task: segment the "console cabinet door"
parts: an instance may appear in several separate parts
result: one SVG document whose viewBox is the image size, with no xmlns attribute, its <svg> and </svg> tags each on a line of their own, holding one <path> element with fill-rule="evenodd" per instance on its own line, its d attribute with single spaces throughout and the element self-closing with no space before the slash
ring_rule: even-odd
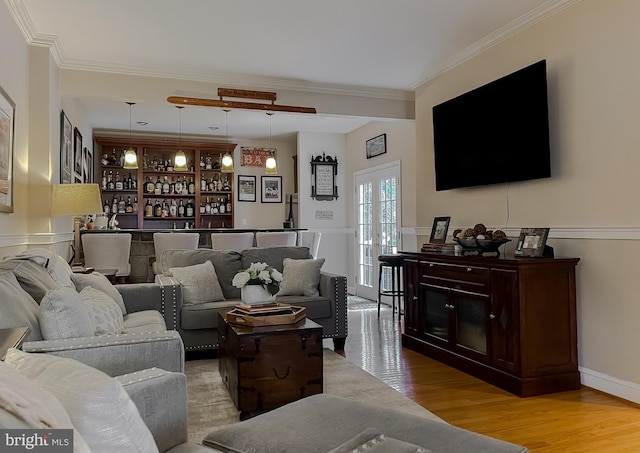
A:
<svg viewBox="0 0 640 453">
<path fill-rule="evenodd" d="M 490 296 L 487 294 L 481 294 L 453 289 L 451 292 L 451 307 L 452 319 L 454 327 L 452 339 L 455 349 L 464 356 L 483 362 L 490 362 L 489 350 L 491 333 L 489 321 L 490 303 Z"/>
<path fill-rule="evenodd" d="M 404 315 L 404 325 L 405 333 L 413 337 L 419 337 L 420 328 L 419 303 L 420 264 L 416 261 L 410 260 L 405 260 L 403 264 L 404 290 L 404 298 L 405 302 Z"/>
<path fill-rule="evenodd" d="M 421 337 L 426 338 L 431 342 L 449 348 L 451 343 L 452 333 L 452 316 L 453 305 L 451 300 L 450 289 L 426 283 L 424 281 L 420 283 L 420 293 L 419 298 L 422 303 L 420 309 L 423 321 Z"/>
<path fill-rule="evenodd" d="M 492 338 L 492 362 L 495 367 L 510 373 L 518 373 L 520 369 L 520 346 L 519 305 L 518 274 L 515 270 L 492 269 L 491 274 L 492 300 L 490 317 Z"/>
</svg>

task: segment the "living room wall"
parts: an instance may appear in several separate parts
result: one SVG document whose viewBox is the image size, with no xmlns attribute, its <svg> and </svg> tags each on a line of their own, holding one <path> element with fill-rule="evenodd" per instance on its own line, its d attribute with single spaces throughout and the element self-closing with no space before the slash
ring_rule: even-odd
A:
<svg viewBox="0 0 640 453">
<path fill-rule="evenodd" d="M 634 401 L 640 402 L 640 363 L 637 359 L 636 345 L 640 343 L 638 285 L 634 270 L 640 248 L 640 210 L 637 205 L 640 136 L 637 132 L 637 106 L 640 99 L 640 62 L 635 56 L 640 38 L 640 3 L 621 0 L 607 1 L 583 0 L 469 58 L 424 83 L 416 92 L 417 168 L 416 193 L 427 202 L 417 204 L 417 225 L 429 226 L 437 215 L 451 215 L 451 228 L 470 226 L 480 222 L 495 228 L 506 228 L 510 236 L 517 235 L 521 227 L 551 227 L 550 243 L 558 256 L 574 256 L 582 259 L 577 267 L 579 362 L 583 383 Z M 547 59 L 552 161 L 552 177 L 548 179 L 494 186 L 434 192 L 432 109 L 434 105 L 542 59 Z"/>
</svg>

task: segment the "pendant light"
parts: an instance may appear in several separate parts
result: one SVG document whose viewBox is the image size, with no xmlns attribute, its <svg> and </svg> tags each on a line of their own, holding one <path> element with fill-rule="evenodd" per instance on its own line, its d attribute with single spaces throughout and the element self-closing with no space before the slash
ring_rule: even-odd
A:
<svg viewBox="0 0 640 453">
<path fill-rule="evenodd" d="M 221 173 L 234 173 L 233 161 L 233 157 L 229 154 L 228 149 L 222 158 L 221 167 Z M 223 109 L 225 113 L 226 131 L 226 144 L 229 145 L 228 122 L 228 114 L 231 109 Z"/>
<path fill-rule="evenodd" d="M 186 156 L 182 149 L 181 145 L 182 127 L 182 110 L 185 106 L 176 106 L 179 110 L 180 114 L 179 139 L 179 149 L 176 154 L 174 160 L 174 171 L 185 171 L 188 169 Z"/>
<path fill-rule="evenodd" d="M 125 151 L 123 168 L 131 170 L 138 169 L 137 159 L 137 155 L 132 145 L 132 105 L 136 104 L 133 102 L 125 102 L 129 105 L 130 113 L 130 147 Z"/>
<path fill-rule="evenodd" d="M 277 164 L 275 156 L 271 156 L 266 159 L 265 166 L 265 174 L 270 175 L 277 174 Z M 269 116 L 269 150 L 273 149 L 272 148 L 272 117 L 275 113 L 273 111 L 269 111 L 265 113 Z"/>
</svg>

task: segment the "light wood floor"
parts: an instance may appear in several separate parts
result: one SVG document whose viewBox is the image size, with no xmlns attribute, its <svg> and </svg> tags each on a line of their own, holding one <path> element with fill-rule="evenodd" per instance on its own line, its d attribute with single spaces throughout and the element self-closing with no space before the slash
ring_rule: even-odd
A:
<svg viewBox="0 0 640 453">
<path fill-rule="evenodd" d="M 363 301 L 352 305 L 349 311 L 349 331 L 344 354 L 347 359 L 385 382 L 451 424 L 493 437 L 525 446 L 532 452 L 540 453 L 557 452 L 585 453 L 622 452 L 640 452 L 640 406 L 628 402 L 585 387 L 580 390 L 536 397 L 520 398 L 461 372 L 400 346 L 400 322 L 392 319 L 390 308 L 384 307 L 379 320 L 375 303 Z"/>
</svg>

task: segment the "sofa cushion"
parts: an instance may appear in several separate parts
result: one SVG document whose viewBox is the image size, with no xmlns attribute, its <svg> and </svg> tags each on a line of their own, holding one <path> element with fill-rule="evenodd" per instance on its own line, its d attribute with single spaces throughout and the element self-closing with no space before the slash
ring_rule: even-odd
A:
<svg viewBox="0 0 640 453">
<path fill-rule="evenodd" d="M 67 262 L 59 255 L 47 249 L 41 248 L 32 248 L 34 249 L 29 249 L 12 258 L 14 259 L 23 260 L 28 260 L 38 264 L 45 268 L 52 278 L 59 286 L 63 286 L 73 288 L 74 286 L 70 279 L 72 272 L 71 268 Z"/>
<path fill-rule="evenodd" d="M 55 396 L 65 408 L 74 426 L 84 438 L 92 451 L 108 453 L 134 452 L 139 453 L 154 453 L 158 452 L 152 435 L 144 423 L 136 407 L 118 381 L 98 370 L 74 360 L 46 354 L 30 354 L 14 349 L 10 349 L 5 362 L 20 374 Z"/>
<path fill-rule="evenodd" d="M 38 318 L 39 308 L 37 303 L 33 299 L 21 286 L 14 273 L 8 270 L 0 270 L 0 328 L 12 328 L 22 326 L 26 326 L 30 329 L 25 341 L 37 341 L 42 339 L 42 335 Z"/>
<path fill-rule="evenodd" d="M 40 311 L 39 320 L 43 338 L 46 340 L 85 337 L 89 337 L 94 336 L 94 329 L 87 306 L 83 302 L 79 294 L 73 289 L 65 287 L 61 287 L 57 289 L 47 291 L 40 305 Z"/>
<path fill-rule="evenodd" d="M 44 266 L 32 261 L 24 259 L 9 259 L 0 263 L 0 269 L 11 270 L 15 275 L 22 288 L 39 304 L 47 291 L 51 289 L 55 289 L 61 286 L 51 278 L 51 276 Z"/>
<path fill-rule="evenodd" d="M 263 262 L 283 273 L 283 262 L 285 258 L 289 258 L 299 260 L 312 258 L 308 247 L 280 247 L 258 248 L 257 247 L 248 249 L 242 251 L 241 256 L 241 264 L 243 269 L 248 268 L 252 263 L 259 262 Z"/>
<path fill-rule="evenodd" d="M 368 428 L 329 452 L 327 453 L 422 453 L 432 453 L 430 450 L 396 439 L 386 436 L 377 429 L 373 428 Z"/>
<path fill-rule="evenodd" d="M 225 300 L 215 269 L 211 261 L 207 260 L 205 263 L 184 267 L 173 267 L 169 269 L 171 275 L 177 279 L 182 286 L 183 294 L 183 305 L 199 304 Z"/>
<path fill-rule="evenodd" d="M 88 311 L 93 327 L 95 336 L 103 335 L 116 334 L 122 333 L 123 328 L 123 317 L 119 306 L 112 298 L 103 292 L 89 286 L 82 289 L 79 294 Z"/>
<path fill-rule="evenodd" d="M 0 426 L 4 429 L 70 429 L 74 428 L 68 414 L 59 400 L 50 393 L 36 385 L 17 372 L 10 366 L 4 362 L 0 362 Z M 74 430 L 74 453 L 89 453 L 89 448 L 78 431 Z"/>
<path fill-rule="evenodd" d="M 234 307 L 234 306 L 242 302 L 239 298 L 235 300 L 227 300 L 220 302 L 216 302 L 194 305 L 184 306 L 181 311 L 181 328 L 187 330 L 213 328 L 217 328 L 218 324 L 218 314 L 220 310 L 227 311 Z"/>
<path fill-rule="evenodd" d="M 161 313 L 155 310 L 146 310 L 132 313 L 130 313 L 124 316 L 122 333 L 125 334 L 130 333 L 153 332 L 163 332 L 167 330 L 164 318 Z"/>
<path fill-rule="evenodd" d="M 321 268 L 325 261 L 325 258 L 315 259 L 307 259 L 297 260 L 289 258 L 284 258 L 283 262 L 284 268 L 282 273 L 283 277 L 278 294 L 285 296 L 286 295 L 319 296 L 318 286 L 320 281 L 320 274 Z"/>
<path fill-rule="evenodd" d="M 169 269 L 173 267 L 184 267 L 196 264 L 201 264 L 207 261 L 211 261 L 215 269 L 225 299 L 240 299 L 240 289 L 234 287 L 231 283 L 233 277 L 238 271 L 242 269 L 240 252 L 232 251 L 212 250 L 203 248 L 194 250 L 167 250 L 163 252 L 160 258 L 160 265 L 159 269 L 162 274 L 166 275 L 170 274 Z"/>
<path fill-rule="evenodd" d="M 71 274 L 71 280 L 74 284 L 77 291 L 79 292 L 86 287 L 91 287 L 103 292 L 112 298 L 118 305 L 123 315 L 127 315 L 127 312 L 122 295 L 109 280 L 106 276 L 97 272 L 94 272 L 90 274 Z"/>
</svg>

